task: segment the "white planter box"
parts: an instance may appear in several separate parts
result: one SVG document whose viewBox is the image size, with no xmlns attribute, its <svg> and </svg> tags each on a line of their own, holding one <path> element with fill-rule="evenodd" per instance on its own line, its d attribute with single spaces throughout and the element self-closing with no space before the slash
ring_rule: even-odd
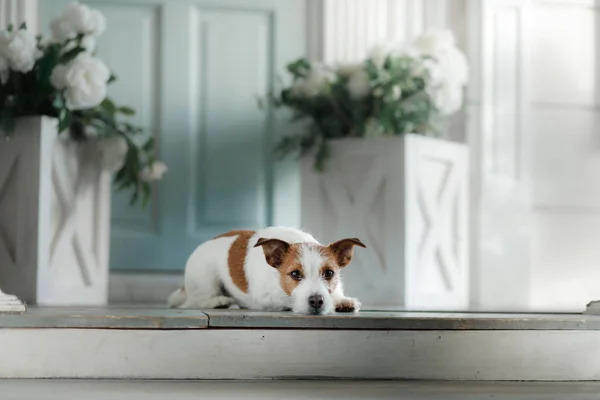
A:
<svg viewBox="0 0 600 400">
<path fill-rule="evenodd" d="M 9 140 L 0 140 L 0 287 L 6 293 L 15 295 L 25 302 L 43 305 L 102 305 L 108 302 L 108 269 L 111 177 L 109 172 L 100 168 L 96 158 L 92 156 L 93 145 L 78 144 L 58 137 L 56 120 L 45 117 L 30 117 L 19 120 L 16 130 Z"/>
<path fill-rule="evenodd" d="M 313 234 L 318 240 L 329 242 L 347 237 L 359 237 L 366 245 L 368 249 L 356 248 L 352 263 L 343 272 L 347 296 L 358 297 L 365 307 L 400 308 L 418 310 L 454 310 L 467 308 L 469 299 L 468 234 L 468 148 L 464 145 L 417 135 L 390 138 L 338 140 L 332 143 L 332 155 L 323 174 L 313 171 L 313 157 L 305 157 L 302 163 L 302 227 Z"/>
</svg>

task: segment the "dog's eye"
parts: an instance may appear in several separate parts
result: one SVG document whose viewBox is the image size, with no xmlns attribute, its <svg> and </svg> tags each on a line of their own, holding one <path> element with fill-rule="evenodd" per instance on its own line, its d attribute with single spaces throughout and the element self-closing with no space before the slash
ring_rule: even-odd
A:
<svg viewBox="0 0 600 400">
<path fill-rule="evenodd" d="M 290 273 L 290 275 L 291 277 L 296 280 L 300 280 L 302 277 L 301 272 L 297 270 L 295 270 Z"/>
<path fill-rule="evenodd" d="M 329 269 L 325 271 L 324 272 L 323 274 L 324 278 L 329 279 L 333 278 L 334 274 L 334 271 Z"/>
</svg>

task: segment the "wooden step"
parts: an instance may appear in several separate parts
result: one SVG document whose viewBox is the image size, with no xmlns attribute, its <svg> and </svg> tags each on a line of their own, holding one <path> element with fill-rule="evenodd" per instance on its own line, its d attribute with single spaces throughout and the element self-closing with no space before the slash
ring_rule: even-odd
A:
<svg viewBox="0 0 600 400">
<path fill-rule="evenodd" d="M 262 313 L 239 310 L 207 311 L 180 311 L 155 308 L 71 309 L 30 309 L 24 315 L 0 315 L 0 344 L 3 350 L 0 359 L 0 378 L 227 379 L 288 379 L 292 378 L 470 380 L 538 380 L 545 381 L 600 380 L 600 317 L 580 314 L 515 314 L 364 312 L 358 315 L 338 315 L 322 317 L 302 316 L 289 313 Z"/>
</svg>

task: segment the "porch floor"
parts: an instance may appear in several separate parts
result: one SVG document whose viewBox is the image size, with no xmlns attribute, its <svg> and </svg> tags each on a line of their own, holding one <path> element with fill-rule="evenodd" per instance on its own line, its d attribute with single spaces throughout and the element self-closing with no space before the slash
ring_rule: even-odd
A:
<svg viewBox="0 0 600 400">
<path fill-rule="evenodd" d="M 190 310 L 168 309 L 163 307 L 133 306 L 111 307 L 33 307 L 23 314 L 12 314 L 0 315 L 0 328 L 49 328 L 148 329 L 201 329 L 206 328 L 259 329 L 382 330 L 600 330 L 600 316 L 574 313 L 490 313 L 471 312 L 451 313 L 445 312 L 363 311 L 357 314 L 338 314 L 323 316 L 300 315 L 289 312 L 261 312 L 245 310 Z"/>
</svg>

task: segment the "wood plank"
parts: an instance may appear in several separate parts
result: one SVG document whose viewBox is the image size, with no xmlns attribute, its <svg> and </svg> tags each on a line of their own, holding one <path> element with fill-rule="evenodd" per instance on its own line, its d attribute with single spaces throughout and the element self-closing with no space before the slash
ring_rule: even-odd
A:
<svg viewBox="0 0 600 400">
<path fill-rule="evenodd" d="M 547 330 L 600 330 L 600 316 L 593 315 L 571 314 L 454 313 L 367 311 L 356 314 L 337 314 L 325 316 L 311 316 L 295 314 L 288 312 L 262 312 L 243 310 L 173 310 L 162 307 L 136 306 L 126 307 L 70 308 L 31 308 L 23 315 L 0 315 L 0 328 L 94 328 L 169 329 L 221 328 L 242 329 L 310 329 L 343 330 Z"/>
<path fill-rule="evenodd" d="M 262 312 L 243 310 L 206 310 L 211 328 L 255 328 L 322 329 L 399 330 L 600 330 L 600 316 L 576 314 L 524 314 L 462 313 L 406 312 L 379 312 L 367 311 L 356 314 L 339 314 L 324 316 L 315 316 L 301 315 L 290 313 Z"/>
<path fill-rule="evenodd" d="M 30 308 L 27 313 L 20 315 L 0 315 L 0 328 L 75 328 L 126 329 L 200 329 L 208 327 L 208 319 L 205 313 L 195 310 L 146 309 L 140 308 L 125 309 L 95 308 Z"/>
<path fill-rule="evenodd" d="M 253 329 L 134 330 L 68 329 L 0 329 L 0 340 L 3 350 L 0 359 L 0 378 L 58 378 L 179 379 L 310 379 L 320 378 L 356 379 L 486 380 L 561 381 L 600 380 L 600 331 L 344 331 Z"/>
</svg>

